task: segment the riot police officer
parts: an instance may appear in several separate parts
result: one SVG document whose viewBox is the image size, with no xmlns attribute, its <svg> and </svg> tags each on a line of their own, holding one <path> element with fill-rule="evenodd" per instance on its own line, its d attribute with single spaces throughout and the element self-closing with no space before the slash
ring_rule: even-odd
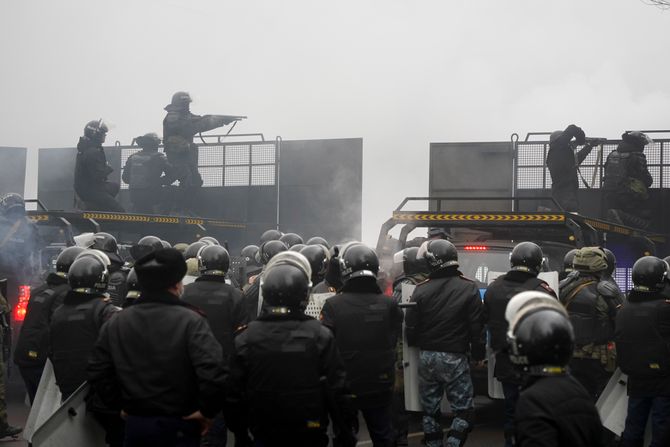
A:
<svg viewBox="0 0 670 447">
<path fill-rule="evenodd" d="M 202 310 L 205 314 L 214 335 L 223 348 L 224 362 L 228 362 L 234 351 L 233 339 L 235 332 L 247 324 L 248 320 L 247 311 L 242 292 L 234 287 L 226 283 L 226 277 L 230 264 L 230 257 L 228 252 L 225 248 L 218 245 L 204 246 L 199 252 L 198 256 L 200 275 L 194 282 L 186 286 L 182 298 L 184 302 Z M 225 446 L 227 433 L 224 419 L 220 415 L 213 419 L 213 426 L 205 436 L 207 446 Z"/>
<path fill-rule="evenodd" d="M 444 436 L 440 423 L 442 397 L 445 391 L 455 417 L 447 434 L 448 446 L 462 446 L 473 427 L 473 387 L 470 373 L 468 351 L 476 361 L 484 358 L 484 349 L 482 338 L 482 304 L 479 291 L 475 283 L 463 277 L 458 268 L 458 253 L 453 244 L 445 239 L 426 240 L 419 249 L 418 256 L 427 260 L 431 272 L 427 280 L 417 286 L 410 301 L 417 304 L 406 310 L 406 333 L 408 344 L 420 348 L 419 377 L 419 389 L 423 414 L 423 427 L 426 445 L 430 447 L 442 446 Z"/>
<path fill-rule="evenodd" d="M 105 232 L 99 232 L 94 235 L 93 243 L 90 248 L 102 251 L 108 256 L 110 262 L 109 269 L 109 276 L 107 286 L 107 291 L 113 304 L 118 307 L 121 307 L 126 297 L 126 280 L 129 270 L 126 266 L 124 260 L 120 257 L 116 238 L 110 234 Z"/>
<path fill-rule="evenodd" d="M 353 393 L 356 397 L 355 406 L 363 415 L 374 446 L 391 446 L 394 441 L 392 422 L 392 391 L 395 377 L 396 343 L 401 327 L 402 315 L 395 301 L 384 295 L 377 284 L 376 277 L 379 270 L 379 261 L 374 250 L 359 242 L 346 244 L 339 255 L 340 270 L 344 284 L 338 294 L 328 299 L 323 306 L 320 317 L 324 325 L 333 331 L 337 346 L 342 356 Z"/>
<path fill-rule="evenodd" d="M 604 446 L 603 431 L 599 416 L 590 396 L 578 381 L 569 374 L 567 366 L 574 348 L 574 334 L 565 310 L 554 298 L 541 292 L 532 291 L 519 294 L 512 301 L 524 294 L 530 298 L 509 321 L 510 328 L 508 339 L 510 360 L 528 378 L 516 404 L 515 423 L 516 446 L 580 446 L 599 447 Z"/>
<path fill-rule="evenodd" d="M 222 350 L 203 315 L 179 299 L 183 291 L 182 279 L 186 271 L 186 265 L 180 252 L 172 248 L 155 251 L 138 260 L 134 267 L 142 288 L 142 296 L 131 306 L 125 309 L 104 325 L 89 361 L 88 374 L 89 381 L 103 401 L 111 408 L 126 413 L 125 447 L 154 447 L 199 446 L 201 432 L 207 429 L 210 419 L 221 409 L 228 370 L 223 361 Z"/>
<path fill-rule="evenodd" d="M 328 241 L 322 237 L 318 236 L 314 236 L 306 241 L 305 244 L 308 245 L 322 245 L 327 248 L 325 249 L 330 249 L 330 245 Z"/>
<path fill-rule="evenodd" d="M 299 235 L 295 233 L 285 233 L 278 239 L 283 242 L 289 249 L 295 245 L 299 244 L 303 244 L 304 242 L 303 238 Z"/>
<path fill-rule="evenodd" d="M 510 271 L 494 280 L 488 287 L 484 296 L 484 321 L 488 326 L 491 348 L 495 353 L 495 364 L 494 375 L 502 384 L 505 401 L 505 421 L 504 425 L 505 447 L 514 447 L 514 414 L 523 378 L 518 373 L 509 360 L 507 352 L 507 339 L 508 323 L 505 316 L 507 305 L 513 296 L 523 291 L 533 290 L 543 292 L 557 298 L 556 294 L 545 281 L 537 277 L 541 270 L 544 256 L 540 247 L 532 242 L 523 242 L 518 244 L 513 248 L 510 259 L 511 267 Z"/>
<path fill-rule="evenodd" d="M 79 254 L 86 249 L 74 246 L 65 249 L 58 256 L 56 262 L 56 270 L 47 275 L 45 283 L 32 291 L 27 310 L 14 353 L 14 361 L 18 366 L 25 384 L 31 404 L 33 402 L 43 371 L 49 348 L 49 339 L 48 335 L 49 323 L 53 312 L 63 301 L 65 295 L 70 289 L 67 277 L 69 268 Z"/>
<path fill-rule="evenodd" d="M 171 184 L 174 180 L 170 173 L 170 167 L 164 154 L 157 151 L 162 140 L 154 133 L 148 133 L 135 139 L 142 150 L 131 155 L 127 160 L 123 169 L 122 180 L 129 185 L 130 198 L 133 212 L 144 213 L 154 213 L 159 205 L 163 202 L 162 186 Z"/>
<path fill-rule="evenodd" d="M 565 306 L 574 329 L 576 350 L 570 365 L 571 371 L 575 378 L 581 382 L 595 401 L 604 388 L 614 368 L 614 354 L 609 345 L 613 341 L 615 316 L 618 308 L 621 304 L 619 293 L 607 282 L 602 280 L 602 276 L 608 267 L 606 254 L 599 247 L 583 247 L 575 255 L 573 265 L 576 270 L 560 283 L 560 301 Z"/>
<path fill-rule="evenodd" d="M 579 212 L 579 203 L 577 195 L 579 187 L 578 175 L 577 171 L 579 166 L 589 154 L 593 147 L 586 139 L 584 131 L 572 123 L 563 131 L 556 131 L 551 134 L 549 148 L 546 161 L 551 177 L 552 185 L 552 196 L 563 210 L 570 212 Z M 585 145 L 582 149 L 575 153 L 575 148 L 580 145 Z"/>
<path fill-rule="evenodd" d="M 638 228 L 645 228 L 649 225 L 650 211 L 646 206 L 649 198 L 648 189 L 653 184 L 653 178 L 648 170 L 646 157 L 643 151 L 645 146 L 653 142 L 646 134 L 639 132 L 625 132 L 622 136 L 622 141 L 615 150 L 608 155 L 604 168 L 603 188 L 604 192 L 608 218 L 618 223 Z"/>
<path fill-rule="evenodd" d="M 118 183 L 107 181 L 108 177 L 113 171 L 106 158 L 102 145 L 105 140 L 108 128 L 100 119 L 88 122 L 84 130 L 84 136 L 80 137 L 77 147 L 78 152 L 76 158 L 74 181 L 74 189 L 77 195 L 83 202 L 85 210 L 124 212 L 124 208 L 119 204 L 115 198 L 118 194 L 120 187 Z"/>
<path fill-rule="evenodd" d="M 249 425 L 257 445 L 265 447 L 279 446 L 316 447 L 328 445 L 327 430 L 330 416 L 339 434 L 340 446 L 355 446 L 351 427 L 344 421 L 349 421 L 347 401 L 346 374 L 331 331 L 304 313 L 311 287 L 309 262 L 299 253 L 286 251 L 276 255 L 267 265 L 262 286 L 263 294 L 267 304 L 261 315 L 236 337 L 232 371 L 233 382 L 228 397 L 228 404 L 232 414 L 240 414 L 239 408 L 248 408 L 247 418 L 229 418 L 240 426 Z"/>
<path fill-rule="evenodd" d="M 573 262 L 578 249 L 575 248 L 568 251 L 565 255 L 563 261 L 563 270 L 559 274 L 559 280 L 561 281 L 565 279 L 570 273 L 574 271 Z"/>
<path fill-rule="evenodd" d="M 615 335 L 619 367 L 628 377 L 628 412 L 620 446 L 642 446 L 648 418 L 651 413 L 652 437 L 651 446 L 669 445 L 661 439 L 670 439 L 670 429 L 667 423 L 670 419 L 670 302 L 660 293 L 666 286 L 669 268 L 667 262 L 655 257 L 648 256 L 637 259 L 632 270 L 633 288 L 628 295 L 628 299 L 617 315 Z"/>
<path fill-rule="evenodd" d="M 256 260 L 256 255 L 259 249 L 259 247 L 255 245 L 247 245 L 241 250 L 240 255 L 244 262 L 244 266 L 240 271 L 240 277 L 238 282 L 242 285 L 242 290 L 245 291 L 250 285 L 255 277 L 262 269 L 262 264 Z"/>
<path fill-rule="evenodd" d="M 134 268 L 131 268 L 127 276 L 126 281 L 126 296 L 122 306 L 124 309 L 134 304 L 141 295 L 141 289 L 137 275 Z"/>
<path fill-rule="evenodd" d="M 312 273 L 311 277 L 311 281 L 313 285 L 320 283 L 324 278 L 330 257 L 328 249 L 324 246 L 319 244 L 308 245 L 301 249 L 300 252 L 309 261 Z"/>
<path fill-rule="evenodd" d="M 118 312 L 118 308 L 111 304 L 105 295 L 109 274 L 108 266 L 109 262 L 105 254 L 96 250 L 82 252 L 75 260 L 68 271 L 68 282 L 71 289 L 64 297 L 63 304 L 54 311 L 51 321 L 49 331 L 50 350 L 49 357 L 53 365 L 56 382 L 61 392 L 64 401 L 87 380 L 86 370 L 89 356 L 98 337 L 102 325 Z M 88 408 L 105 429 L 107 443 L 112 446 L 121 446 L 123 442 L 123 423 L 118 413 L 107 409 L 96 397 L 89 401 Z"/>
<path fill-rule="evenodd" d="M 260 243 L 261 245 L 266 242 L 273 240 L 280 240 L 280 239 L 283 235 L 284 234 L 280 231 L 275 229 L 269 229 L 262 233 L 262 234 L 260 238 Z"/>
<path fill-rule="evenodd" d="M 625 296 L 621 290 L 618 284 L 615 280 L 613 276 L 616 269 L 616 257 L 612 251 L 606 248 L 602 248 L 602 249 L 606 256 L 608 266 L 606 270 L 602 273 L 602 281 L 607 282 L 611 289 L 618 297 L 619 302 L 623 303 Z"/>
<path fill-rule="evenodd" d="M 173 169 L 173 177 L 178 180 L 181 192 L 177 206 L 180 211 L 191 212 L 191 204 L 203 182 L 202 178 L 198 170 L 198 146 L 192 141 L 196 134 L 220 127 L 234 121 L 223 116 L 208 115 L 202 116 L 190 113 L 191 96 L 186 92 L 177 92 L 172 96 L 171 103 L 163 109 L 168 112 L 163 121 L 163 132 L 165 153 L 168 161 Z"/>
<path fill-rule="evenodd" d="M 255 320 L 260 313 L 263 304 L 260 292 L 260 285 L 262 272 L 255 277 L 244 293 L 244 300 L 246 304 L 249 321 Z M 278 240 L 270 240 L 261 244 L 255 256 L 256 262 L 264 266 L 275 256 L 280 253 L 288 250 L 285 244 Z"/>
</svg>

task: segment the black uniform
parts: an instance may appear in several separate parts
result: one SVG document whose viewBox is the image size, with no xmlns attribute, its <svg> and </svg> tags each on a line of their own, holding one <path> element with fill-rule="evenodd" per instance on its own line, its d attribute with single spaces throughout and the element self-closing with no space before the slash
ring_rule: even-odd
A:
<svg viewBox="0 0 670 447">
<path fill-rule="evenodd" d="M 495 353 L 495 363 L 494 376 L 502 383 L 505 400 L 505 436 L 507 440 L 513 438 L 514 430 L 514 413 L 519 394 L 519 387 L 522 383 L 522 379 L 510 361 L 507 350 L 507 333 L 509 325 L 505 317 L 506 307 L 512 297 L 523 291 L 534 290 L 546 293 L 556 297 L 555 293 L 546 282 L 539 278 L 533 273 L 522 271 L 512 270 L 493 281 L 488 287 L 484 296 L 483 307 L 484 323 L 488 326 L 491 348 Z"/>
<path fill-rule="evenodd" d="M 86 210 L 124 212 L 124 208 L 117 202 L 115 198 L 119 191 L 119 183 L 107 182 L 107 177 L 113 170 L 107 162 L 102 145 L 95 143 L 87 137 L 81 137 L 77 146 L 78 151 L 76 159 L 74 182 L 75 192 L 84 203 Z"/>
<path fill-rule="evenodd" d="M 255 320 L 258 316 L 259 311 L 260 289 L 260 274 L 254 278 L 249 286 L 244 290 L 243 295 L 245 305 L 249 321 Z"/>
<path fill-rule="evenodd" d="M 526 387 L 521 393 L 517 403 L 515 420 L 516 430 L 516 446 L 521 447 L 595 447 L 604 446 L 603 437 L 603 430 L 599 416 L 589 395 L 579 382 L 569 375 L 561 375 L 542 377 L 532 377 Z"/>
<path fill-rule="evenodd" d="M 189 110 L 179 109 L 172 106 L 165 107 L 168 112 L 163 122 L 163 132 L 165 152 L 167 159 L 172 167 L 174 178 L 179 181 L 179 186 L 181 190 L 181 194 L 179 206 L 185 209 L 190 210 L 189 202 L 193 199 L 192 195 L 202 186 L 203 181 L 198 169 L 198 146 L 192 141 L 196 134 L 223 126 L 223 120 L 210 116 L 202 116 L 193 114 Z"/>
<path fill-rule="evenodd" d="M 175 180 L 170 174 L 170 166 L 165 155 L 155 150 L 142 150 L 129 157 L 123 170 L 122 178 L 129 186 L 130 199 L 132 203 L 134 212 L 139 212 L 152 213 L 156 211 L 156 206 L 162 202 L 162 186 L 171 184 Z"/>
<path fill-rule="evenodd" d="M 628 377 L 628 413 L 625 430 L 622 435 L 622 446 L 636 446 L 642 444 L 648 417 L 651 411 L 652 435 L 652 446 L 668 445 L 660 441 L 664 432 L 667 438 L 670 434 L 667 423 L 670 418 L 670 301 L 658 292 L 644 292 L 632 290 L 629 294 L 626 302 L 617 314 L 615 335 L 619 367 Z"/>
<path fill-rule="evenodd" d="M 317 321 L 301 312 L 291 310 L 274 312 L 270 308 L 236 337 L 232 374 L 231 393 L 228 398 L 231 412 L 239 414 L 246 406 L 248 419 L 236 421 L 235 432 L 248 423 L 254 438 L 264 446 L 280 446 L 315 447 L 328 445 L 327 431 L 329 414 L 336 425 L 341 424 L 343 414 L 347 412 L 345 397 L 347 393 L 344 367 L 331 332 Z"/>
<path fill-rule="evenodd" d="M 608 345 L 614 339 L 614 323 L 617 309 L 621 304 L 620 297 L 617 292 L 609 283 L 602 281 L 596 276 L 582 271 L 570 274 L 560 285 L 560 300 L 565 306 L 574 329 L 575 339 L 575 351 L 574 356 L 570 363 L 571 373 L 586 388 L 595 401 L 604 388 L 614 368 L 613 353 Z"/>
<path fill-rule="evenodd" d="M 205 314 L 215 337 L 222 347 L 224 359 L 228 359 L 234 353 L 234 335 L 237 330 L 248 323 L 248 317 L 243 295 L 241 291 L 225 283 L 225 277 L 214 275 L 203 275 L 187 286 L 182 297 L 182 301 L 201 309 Z"/>
<path fill-rule="evenodd" d="M 574 125 L 569 125 L 558 138 L 551 142 L 546 162 L 550 172 L 552 184 L 552 196 L 561 206 L 566 211 L 579 211 L 579 203 L 577 195 L 579 184 L 577 171 L 578 167 L 589 154 L 592 148 L 589 144 L 585 145 L 579 152 L 575 153 L 570 143 L 573 138 L 577 138 L 577 144 L 583 144 L 585 139 L 584 131 L 580 128 Z"/>
<path fill-rule="evenodd" d="M 353 278 L 346 283 L 338 294 L 328 299 L 322 308 L 321 317 L 323 323 L 333 331 L 337 346 L 342 356 L 353 393 L 356 397 L 354 404 L 363 414 L 374 445 L 390 445 L 393 441 L 391 422 L 392 391 L 395 377 L 394 370 L 396 357 L 395 349 L 402 322 L 402 314 L 396 303 L 392 298 L 382 294 L 374 278 L 369 277 Z"/>
<path fill-rule="evenodd" d="M 54 311 L 63 301 L 65 295 L 70 289 L 66 278 L 51 272 L 47 277 L 45 284 L 33 290 L 27 307 L 27 311 L 17 342 L 14 352 L 14 363 L 18 365 L 32 404 L 41 378 L 49 349 L 49 328 L 51 317 Z"/>
<path fill-rule="evenodd" d="M 118 307 L 122 307 L 127 294 L 127 278 L 130 270 L 121 262 L 120 258 L 117 260 L 113 259 L 113 256 L 110 256 L 111 263 L 109 269 L 110 274 L 107 289 L 107 293 L 109 294 L 112 304 Z"/>
<path fill-rule="evenodd" d="M 126 422 L 127 443 L 129 435 L 141 437 L 140 433 L 159 431 L 166 439 L 156 440 L 156 445 L 171 445 L 169 440 L 175 440 L 179 431 L 184 438 L 199 439 L 200 428 L 196 422 L 181 419 L 199 410 L 207 417 L 213 417 L 222 407 L 227 368 L 223 361 L 221 346 L 216 340 L 205 318 L 192 308 L 167 291 L 144 291 L 133 305 L 125 309 L 103 327 L 89 362 L 88 375 L 89 380 L 105 403 L 111 408 L 124 410 L 128 415 Z M 163 430 L 152 430 L 153 426 L 163 426 Z"/>
<path fill-rule="evenodd" d="M 610 210 L 617 210 L 619 219 L 625 224 L 636 227 L 645 227 L 650 216 L 647 206 L 648 198 L 648 188 L 653 184 L 653 179 L 647 167 L 647 160 L 642 148 L 624 141 L 619 144 L 616 150 L 610 153 L 607 158 L 604 171 L 603 188 L 605 195 L 606 208 Z"/>
</svg>

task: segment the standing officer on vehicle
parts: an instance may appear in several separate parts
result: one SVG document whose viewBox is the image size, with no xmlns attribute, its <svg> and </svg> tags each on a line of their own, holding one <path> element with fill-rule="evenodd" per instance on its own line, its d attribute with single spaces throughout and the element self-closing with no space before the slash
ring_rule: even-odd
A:
<svg viewBox="0 0 670 447">
<path fill-rule="evenodd" d="M 446 446 L 459 447 L 464 445 L 469 432 L 473 429 L 473 387 L 470 374 L 468 353 L 470 352 L 474 360 L 482 360 L 484 356 L 484 346 L 482 342 L 482 304 L 479 291 L 475 283 L 463 277 L 458 268 L 458 254 L 453 244 L 445 240 L 431 240 L 423 243 L 417 255 L 427 260 L 431 271 L 428 280 L 418 285 L 411 299 L 416 305 L 406 310 L 406 333 L 408 344 L 420 348 L 419 379 L 419 392 L 424 414 L 423 424 L 426 446 L 431 447 L 442 446 L 444 437 L 440 423 L 442 397 L 445 391 L 455 417 L 447 434 Z"/>
<path fill-rule="evenodd" d="M 593 147 L 591 143 L 587 142 L 584 131 L 572 123 L 563 131 L 556 131 L 551 134 L 549 149 L 546 162 L 550 172 L 552 184 L 552 196 L 563 210 L 570 212 L 579 212 L 579 203 L 577 193 L 579 188 L 578 173 L 578 167 L 590 153 Z M 585 145 L 582 149 L 575 153 L 576 146 Z"/>
<path fill-rule="evenodd" d="M 622 141 L 615 150 L 608 155 L 604 168 L 603 189 L 605 193 L 605 199 L 607 211 L 607 217 L 617 223 L 643 229 L 649 226 L 650 210 L 646 207 L 649 199 L 648 188 L 653 184 L 653 178 L 648 170 L 646 157 L 643 151 L 646 145 L 654 142 L 646 134 L 639 132 L 625 132 L 622 136 Z"/>
<path fill-rule="evenodd" d="M 156 205 L 160 205 L 163 201 L 162 186 L 171 184 L 175 180 L 170 174 L 170 167 L 164 154 L 158 151 L 161 141 L 156 133 L 148 133 L 142 136 L 136 137 L 135 140 L 142 150 L 131 155 L 127 160 L 122 172 L 122 180 L 129 185 L 130 198 L 133 212 L 154 213 L 156 209 Z"/>
<path fill-rule="evenodd" d="M 234 351 L 234 333 L 248 323 L 247 311 L 242 293 L 239 289 L 227 284 L 225 278 L 230 265 L 230 257 L 228 252 L 224 247 L 216 245 L 202 247 L 198 255 L 200 275 L 195 281 L 184 288 L 183 301 L 203 311 L 215 337 L 222 347 L 224 360 L 227 364 Z M 212 427 L 203 440 L 209 446 L 225 446 L 227 433 L 224 418 L 220 415 L 214 418 Z"/>
<path fill-rule="evenodd" d="M 34 400 L 46 361 L 49 348 L 49 326 L 52 314 L 56 308 L 62 304 L 65 295 L 70 289 L 67 276 L 70 267 L 78 255 L 86 250 L 81 247 L 74 246 L 67 248 L 60 253 L 56 261 L 56 271 L 49 273 L 44 284 L 32 291 L 27 307 L 25 318 L 19 335 L 14 353 L 14 361 L 18 366 L 26 387 L 31 405 Z"/>
<path fill-rule="evenodd" d="M 581 382 L 595 401 L 606 385 L 614 368 L 614 352 L 609 345 L 613 340 L 614 332 L 614 322 L 617 310 L 621 303 L 619 292 L 607 282 L 601 279 L 608 266 L 606 254 L 599 247 L 583 247 L 575 256 L 573 264 L 576 271 L 560 283 L 560 301 L 565 306 L 574 329 L 576 349 L 570 366 L 573 376 Z"/>
<path fill-rule="evenodd" d="M 190 111 L 191 96 L 186 92 L 176 92 L 172 97 L 171 103 L 164 108 L 168 112 L 163 122 L 163 132 L 165 151 L 168 160 L 174 170 L 174 177 L 178 180 L 181 194 L 177 203 L 179 208 L 184 212 L 191 211 L 191 204 L 195 199 L 198 191 L 204 182 L 198 170 L 198 147 L 193 141 L 194 136 L 199 133 L 208 131 L 230 123 L 235 120 L 221 115 L 194 115 Z"/>
<path fill-rule="evenodd" d="M 100 120 L 89 121 L 84 130 L 84 136 L 80 137 L 77 147 L 78 152 L 76 158 L 74 181 L 74 189 L 77 195 L 84 203 L 84 210 L 99 211 L 124 212 L 124 208 L 119 204 L 115 198 L 118 194 L 120 188 L 120 184 L 107 181 L 108 176 L 113 172 L 113 168 L 108 164 L 102 145 L 105 140 L 108 127 Z"/>
<path fill-rule="evenodd" d="M 401 329 L 402 313 L 394 300 L 384 295 L 377 284 L 376 279 L 379 268 L 379 262 L 375 251 L 358 241 L 345 245 L 339 255 L 340 270 L 344 284 L 337 294 L 326 301 L 322 309 L 320 317 L 324 325 L 333 331 L 337 346 L 342 356 L 353 393 L 356 397 L 354 405 L 363 415 L 374 446 L 392 446 L 394 441 L 392 422 L 392 392 L 395 378 L 396 342 Z"/>
<path fill-rule="evenodd" d="M 505 274 L 495 279 L 488 287 L 484 296 L 484 321 L 488 327 L 491 347 L 495 353 L 495 364 L 494 375 L 502 384 L 505 401 L 505 421 L 504 425 L 505 447 L 514 447 L 514 414 L 521 386 L 524 379 L 510 361 L 507 351 L 507 339 L 508 323 L 504 316 L 508 304 L 512 297 L 521 292 L 532 290 L 546 293 L 556 298 L 556 294 L 547 283 L 538 277 L 541 270 L 544 257 L 542 250 L 538 245 L 532 242 L 523 242 L 516 245 L 512 251 L 510 259 L 511 265 L 511 270 Z"/>
<path fill-rule="evenodd" d="M 515 420 L 515 432 L 516 446 L 521 447 L 549 446 L 554 447 L 572 446 L 605 447 L 601 421 L 591 397 L 579 382 L 569 374 L 567 366 L 574 348 L 574 334 L 564 309 L 554 298 L 541 292 L 532 291 L 517 295 L 512 301 L 518 300 L 525 293 L 528 300 L 515 314 L 509 315 L 508 350 L 511 361 L 527 378 L 516 405 Z"/>
<path fill-rule="evenodd" d="M 227 371 L 223 359 L 221 346 L 216 340 L 205 318 L 197 310 L 178 299 L 183 292 L 182 278 L 186 272 L 186 265 L 180 251 L 169 248 L 155 251 L 138 260 L 134 265 L 142 290 L 142 296 L 131 306 L 125 309 L 103 327 L 89 362 L 88 372 L 89 381 L 107 405 L 126 415 L 126 428 L 125 447 L 199 446 L 201 433 L 207 429 L 211 419 L 221 410 Z"/>
<path fill-rule="evenodd" d="M 286 251 L 275 256 L 267 265 L 262 286 L 263 295 L 267 305 L 259 317 L 236 337 L 228 406 L 232 414 L 239 416 L 229 418 L 239 431 L 248 424 L 258 447 L 282 446 L 311 447 L 327 446 L 329 416 L 333 421 L 338 438 L 335 445 L 352 446 L 356 443 L 351 425 L 346 424 L 351 420 L 344 366 L 331 331 L 304 313 L 310 291 L 310 265 L 300 253 Z"/>
<path fill-rule="evenodd" d="M 628 410 L 621 443 L 621 447 L 638 446 L 643 444 L 647 420 L 651 414 L 652 438 L 651 446 L 666 446 L 662 439 L 670 440 L 670 428 L 667 423 L 670 419 L 670 301 L 660 293 L 667 285 L 669 268 L 667 262 L 655 257 L 647 256 L 637 260 L 632 269 L 633 289 L 629 292 L 627 300 L 617 315 L 615 335 L 619 366 L 622 372 L 628 375 Z"/>
<path fill-rule="evenodd" d="M 71 290 L 65 295 L 62 305 L 55 310 L 51 319 L 49 331 L 50 352 L 49 357 L 53 365 L 56 382 L 61 392 L 63 401 L 67 400 L 87 379 L 86 372 L 89 356 L 95 344 L 102 325 L 120 310 L 111 304 L 105 293 L 109 276 L 109 261 L 104 253 L 91 249 L 80 254 L 72 264 L 68 272 L 68 280 Z M 106 442 L 114 447 L 123 445 L 123 423 L 118 414 L 108 409 L 95 396 L 88 401 L 87 407 L 104 428 L 106 432 Z"/>
</svg>

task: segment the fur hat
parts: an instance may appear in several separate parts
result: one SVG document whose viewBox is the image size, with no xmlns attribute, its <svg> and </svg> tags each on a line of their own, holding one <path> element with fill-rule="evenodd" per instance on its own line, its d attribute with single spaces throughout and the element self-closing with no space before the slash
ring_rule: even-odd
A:
<svg viewBox="0 0 670 447">
<path fill-rule="evenodd" d="M 177 250 L 173 248 L 166 248 L 157 250 L 143 257 L 136 262 L 134 266 L 141 288 L 145 290 L 165 290 L 181 281 L 185 275 L 187 270 L 187 266 L 182 254 Z"/>
</svg>

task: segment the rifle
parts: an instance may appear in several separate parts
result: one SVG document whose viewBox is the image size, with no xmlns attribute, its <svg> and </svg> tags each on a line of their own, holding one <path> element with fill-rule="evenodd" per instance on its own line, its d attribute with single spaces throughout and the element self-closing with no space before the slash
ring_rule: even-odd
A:
<svg viewBox="0 0 670 447">
<path fill-rule="evenodd" d="M 217 124 L 215 127 L 219 127 L 240 121 L 247 118 L 247 116 L 227 115 L 204 115 L 202 118 L 209 121 L 212 125 Z"/>
<path fill-rule="evenodd" d="M 586 143 L 593 147 L 602 145 L 603 144 L 607 142 L 607 138 L 593 137 L 588 137 L 590 138 L 586 138 Z"/>
</svg>

